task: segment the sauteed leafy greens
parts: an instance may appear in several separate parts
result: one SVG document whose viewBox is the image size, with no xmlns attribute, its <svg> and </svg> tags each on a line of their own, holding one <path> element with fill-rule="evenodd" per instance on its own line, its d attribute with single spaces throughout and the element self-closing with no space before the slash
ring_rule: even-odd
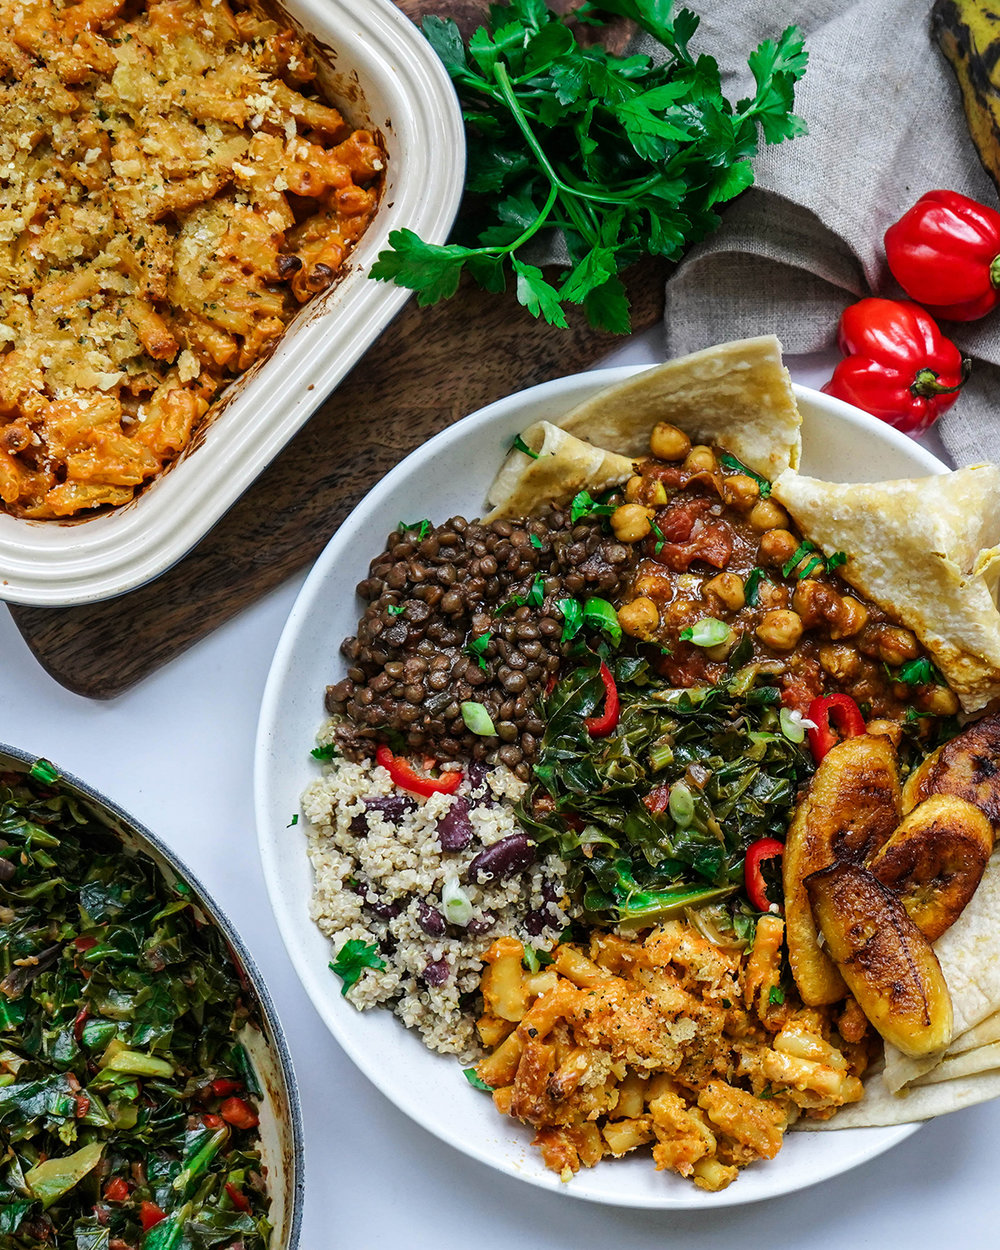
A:
<svg viewBox="0 0 1000 1250">
<path fill-rule="evenodd" d="M 252 1015 L 222 935 L 203 915 L 185 882 L 168 883 L 150 858 L 127 849 L 75 799 L 48 788 L 53 777 L 41 770 L 35 780 L 11 773 L 0 777 L 0 1242 L 5 1250 L 43 1246 L 69 1250 L 200 1250 L 211 1247 L 265 1250 L 270 1234 L 253 1100 L 262 1095 L 253 1066 L 236 1033 Z"/>
<path fill-rule="evenodd" d="M 759 664 L 748 663 L 750 644 L 746 639 L 731 652 L 727 678 L 713 687 L 674 688 L 650 671 L 646 660 L 627 656 L 608 658 L 622 704 L 616 734 L 602 738 L 590 736 L 584 724 L 605 698 L 598 656 L 587 656 L 556 685 L 547 702 L 547 726 L 531 785 L 520 804 L 519 818 L 541 843 L 551 843 L 574 867 L 569 885 L 581 887 L 584 908 L 592 920 L 634 927 L 650 926 L 685 909 L 732 896 L 742 878 L 745 848 L 760 837 L 784 836 L 798 786 L 815 768 L 807 750 L 781 731 L 779 689 L 768 682 Z"/>
</svg>

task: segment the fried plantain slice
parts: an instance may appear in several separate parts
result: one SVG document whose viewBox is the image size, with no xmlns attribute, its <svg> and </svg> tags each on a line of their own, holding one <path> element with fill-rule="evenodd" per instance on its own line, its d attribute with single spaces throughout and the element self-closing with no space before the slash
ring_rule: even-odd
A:
<svg viewBox="0 0 1000 1250">
<path fill-rule="evenodd" d="M 855 864 L 839 863 L 811 875 L 806 882 L 808 895 L 831 956 L 864 1013 L 881 1036 L 908 1056 L 921 1056 L 943 1049 L 951 1041 L 953 1022 L 949 990 L 931 945 L 907 914 L 898 898 L 867 870 Z"/>
<path fill-rule="evenodd" d="M 1000 832 L 1000 713 L 993 713 L 972 723 L 961 733 L 928 756 L 908 779 L 903 791 L 902 811 L 907 814 L 932 794 L 950 794 L 965 799 L 981 810 L 990 822 L 995 833 Z"/>
<path fill-rule="evenodd" d="M 800 995 L 806 1005 L 817 1006 L 838 1001 L 845 996 L 845 985 L 829 956 L 822 950 L 804 882 L 807 876 L 840 860 L 862 861 L 875 852 L 891 834 L 899 822 L 900 788 L 895 750 L 888 737 L 865 734 L 844 740 L 829 751 L 819 765 L 806 797 L 800 802 L 787 835 L 783 860 L 783 878 L 787 941 L 791 968 Z"/>
<path fill-rule="evenodd" d="M 923 801 L 907 815 L 887 842 L 872 859 L 869 869 L 877 879 L 896 893 L 910 917 L 928 940 L 933 942 L 953 924 L 971 899 L 981 879 L 993 847 L 994 835 L 992 826 L 980 809 L 966 800 L 953 795 L 935 794 Z"/>
</svg>

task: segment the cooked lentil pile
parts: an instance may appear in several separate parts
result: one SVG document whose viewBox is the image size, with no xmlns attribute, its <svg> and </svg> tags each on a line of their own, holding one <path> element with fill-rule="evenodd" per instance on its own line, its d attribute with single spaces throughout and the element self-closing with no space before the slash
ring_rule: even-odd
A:
<svg viewBox="0 0 1000 1250">
<path fill-rule="evenodd" d="M 436 758 L 483 758 L 495 752 L 498 760 L 526 780 L 544 727 L 538 707 L 549 678 L 560 666 L 564 618 L 556 603 L 566 598 L 617 598 L 624 583 L 630 558 L 629 547 L 603 531 L 599 521 L 586 519 L 573 524 L 566 512 L 554 511 L 524 522 L 498 520 L 486 525 L 455 516 L 440 526 L 392 533 L 357 592 L 368 604 L 355 635 L 341 645 L 349 664 L 347 678 L 327 689 L 327 710 L 345 717 L 335 732 L 335 744 L 350 760 L 372 756 L 376 737 L 400 732 L 408 748 L 431 748 Z M 477 736 L 466 729 L 459 704 L 470 700 L 482 704 L 496 727 L 496 737 Z"/>
</svg>

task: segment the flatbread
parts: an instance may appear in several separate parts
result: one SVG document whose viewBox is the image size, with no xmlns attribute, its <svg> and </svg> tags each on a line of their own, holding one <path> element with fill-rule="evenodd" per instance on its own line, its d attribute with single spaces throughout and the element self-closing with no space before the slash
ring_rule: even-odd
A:
<svg viewBox="0 0 1000 1250">
<path fill-rule="evenodd" d="M 833 484 L 786 470 L 773 484 L 772 494 L 789 510 L 803 532 L 828 552 L 845 551 L 848 561 L 837 571 L 848 582 L 916 633 L 968 713 L 979 710 L 1000 694 L 1000 616 L 993 595 L 1000 576 L 1000 468 L 984 464 L 933 477 L 866 484 Z"/>
<path fill-rule="evenodd" d="M 889 1126 L 928 1119 L 962 1109 L 1000 1096 L 1000 1070 L 995 1069 L 958 1080 L 909 1088 L 898 1097 L 886 1089 L 883 1075 L 877 1072 L 865 1077 L 865 1096 L 858 1102 L 841 1107 L 831 1119 L 823 1121 L 800 1119 L 794 1127 L 807 1131 L 826 1131 L 864 1127 Z"/>
<path fill-rule="evenodd" d="M 488 501 L 495 507 L 483 520 L 487 523 L 498 518 L 531 516 L 544 503 L 564 504 L 568 502 L 582 489 L 598 493 L 624 481 L 633 474 L 633 458 L 602 449 L 575 437 L 547 421 L 539 421 L 521 432 L 520 439 L 536 456 L 514 449 L 508 455 L 489 490 Z"/>
<path fill-rule="evenodd" d="M 755 472 L 771 480 L 784 470 L 798 466 L 801 447 L 801 421 L 788 373 L 781 361 L 781 342 L 771 336 L 721 344 L 653 367 L 594 396 L 567 415 L 558 424 L 578 438 L 634 456 L 649 455 L 649 435 L 657 422 L 668 422 L 684 430 L 695 441 L 722 445 Z"/>
</svg>

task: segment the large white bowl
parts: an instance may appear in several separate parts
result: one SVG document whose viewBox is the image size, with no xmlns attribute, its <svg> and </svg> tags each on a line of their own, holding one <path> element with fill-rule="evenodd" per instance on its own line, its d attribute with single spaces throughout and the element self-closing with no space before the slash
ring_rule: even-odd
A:
<svg viewBox="0 0 1000 1250">
<path fill-rule="evenodd" d="M 377 213 L 348 262 L 347 273 L 337 284 L 302 310 L 272 355 L 229 388 L 218 411 L 190 451 L 123 508 L 73 522 L 31 521 L 0 514 L 0 600 L 46 606 L 97 601 L 123 593 L 164 572 L 194 546 L 272 460 L 401 307 L 410 293 L 392 284 L 372 282 L 366 275 L 392 229 L 408 227 L 432 243 L 444 241 L 457 210 L 464 178 L 464 135 L 460 108 L 444 67 L 418 29 L 388 0 L 284 0 L 277 8 L 317 40 L 320 81 L 352 122 L 380 132 L 387 149 L 387 180 Z"/>
<path fill-rule="evenodd" d="M 632 366 L 554 380 L 493 404 L 455 424 L 409 456 L 375 487 L 344 522 L 315 564 L 296 601 L 278 645 L 263 698 L 256 748 L 255 796 L 259 844 L 270 897 L 286 947 L 305 988 L 332 1033 L 362 1071 L 402 1110 L 450 1145 L 513 1176 L 571 1196 L 625 1206 L 698 1209 L 750 1202 L 796 1190 L 865 1162 L 913 1133 L 918 1125 L 815 1134 L 791 1133 L 776 1160 L 750 1166 L 731 1187 L 718 1194 L 703 1193 L 676 1176 L 655 1172 L 648 1155 L 603 1162 L 564 1185 L 529 1145 L 532 1131 L 496 1113 L 489 1098 L 467 1084 L 456 1060 L 432 1054 L 387 1011 L 358 1012 L 341 997 L 339 980 L 329 971 L 330 945 L 308 916 L 312 879 L 302 827 L 288 827 L 304 787 L 320 768 L 308 757 L 324 713 L 324 688 L 345 674 L 339 643 L 354 631 L 363 606 L 353 590 L 399 520 L 481 515 L 486 490 L 513 436 L 536 419 L 555 420 L 604 387 L 638 371 Z M 803 471 L 837 481 L 867 481 L 945 472 L 941 462 L 907 437 L 842 402 L 807 388 L 795 387 L 803 418 Z"/>
</svg>

